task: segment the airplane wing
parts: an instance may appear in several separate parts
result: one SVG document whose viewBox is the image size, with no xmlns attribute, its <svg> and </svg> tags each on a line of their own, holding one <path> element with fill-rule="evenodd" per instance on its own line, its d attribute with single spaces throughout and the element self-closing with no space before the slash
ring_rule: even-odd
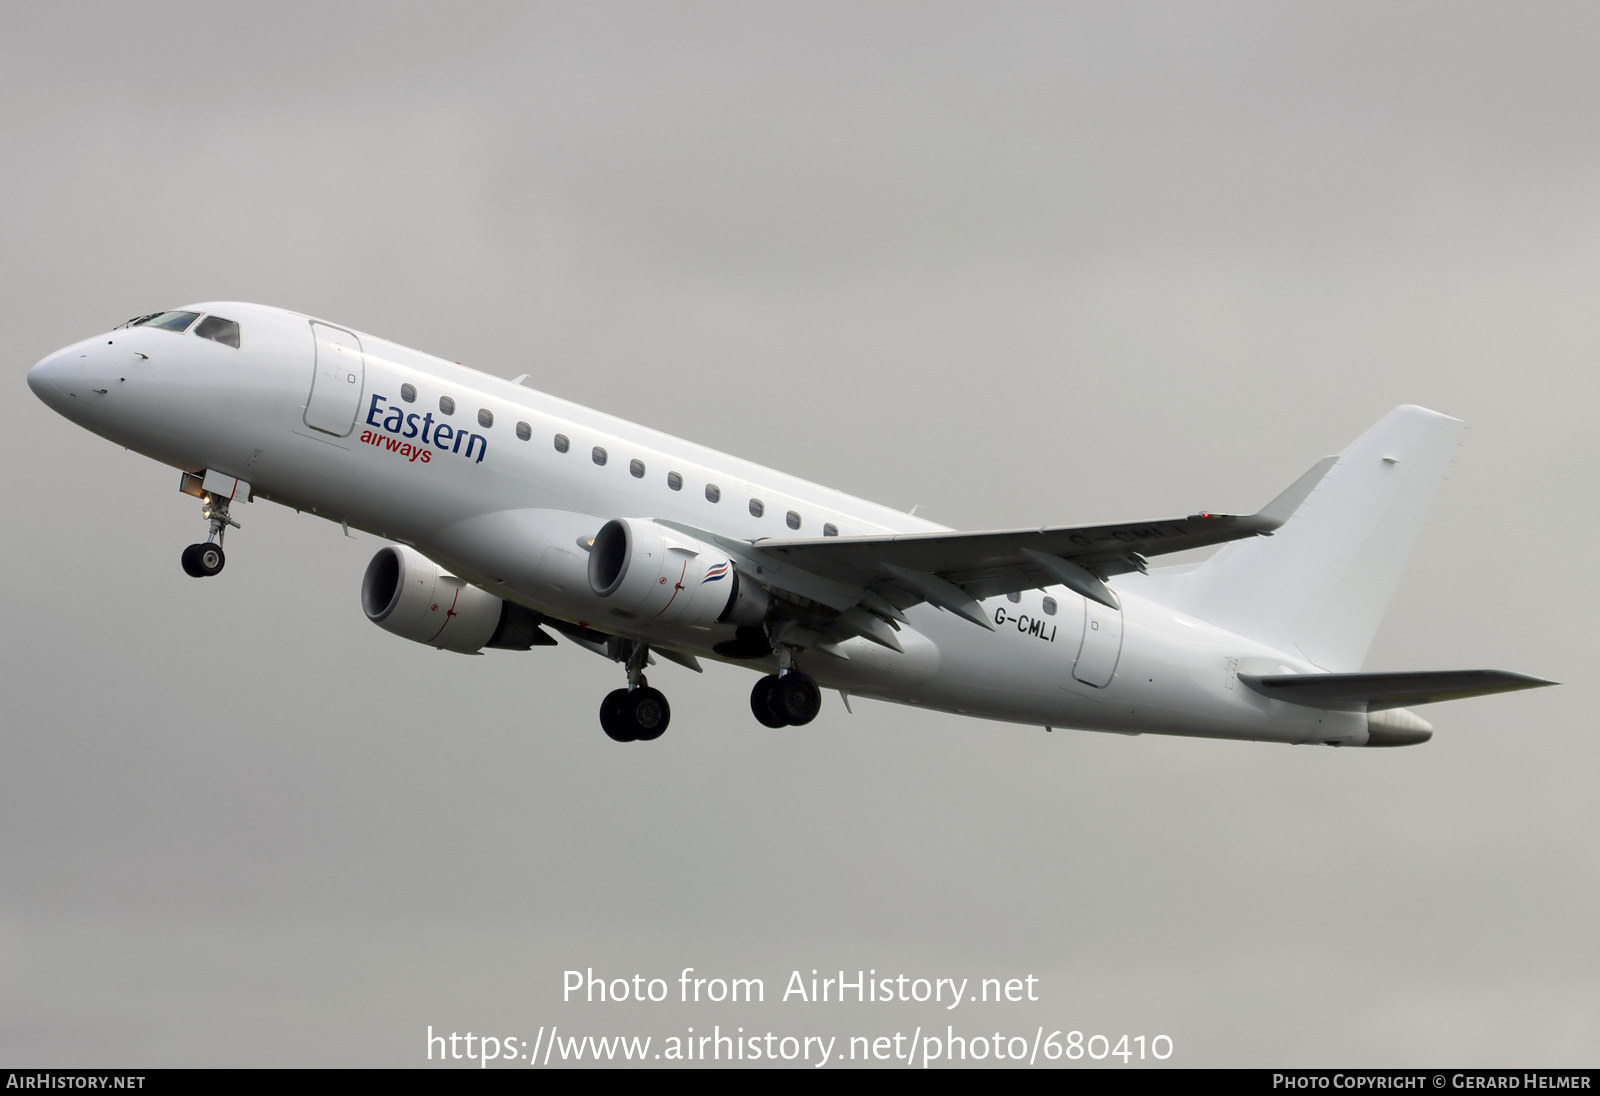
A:
<svg viewBox="0 0 1600 1096">
<path fill-rule="evenodd" d="M 926 601 L 992 631 L 993 625 L 978 604 L 979 599 L 1056 584 L 1064 585 L 1087 598 L 1116 607 L 1115 595 L 1103 581 L 1110 576 L 1145 569 L 1146 557 L 1270 534 L 1284 523 L 1330 469 L 1336 458 L 1326 457 L 1258 513 L 1244 516 L 1204 512 L 1180 518 L 1105 525 L 1049 527 L 1017 530 L 741 541 L 671 522 L 661 523 L 714 543 L 741 559 L 746 571 L 779 595 L 786 593 L 830 610 L 839 626 L 896 648 L 892 633 L 905 608 Z"/>
</svg>

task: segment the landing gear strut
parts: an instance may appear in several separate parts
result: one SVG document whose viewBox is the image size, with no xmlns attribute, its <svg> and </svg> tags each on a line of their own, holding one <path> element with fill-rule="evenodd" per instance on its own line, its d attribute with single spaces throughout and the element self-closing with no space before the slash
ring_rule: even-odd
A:
<svg viewBox="0 0 1600 1096">
<path fill-rule="evenodd" d="M 649 656 L 648 644 L 633 642 L 625 659 L 629 683 L 627 688 L 615 690 L 605 696 L 600 709 L 600 722 L 607 736 L 617 742 L 652 741 L 664 734 L 670 720 L 670 706 L 661 692 L 649 686 L 643 672 Z"/>
<path fill-rule="evenodd" d="M 206 493 L 201 496 L 203 503 L 203 516 L 209 521 L 210 533 L 206 542 L 188 546 L 183 551 L 181 561 L 184 571 L 195 578 L 211 577 L 221 572 L 226 562 L 222 544 L 227 527 L 240 528 L 239 523 L 231 519 L 228 500 Z"/>
</svg>

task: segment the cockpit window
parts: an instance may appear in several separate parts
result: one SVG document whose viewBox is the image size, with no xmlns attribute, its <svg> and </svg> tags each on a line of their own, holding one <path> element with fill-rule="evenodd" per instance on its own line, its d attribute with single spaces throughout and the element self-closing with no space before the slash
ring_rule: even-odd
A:
<svg viewBox="0 0 1600 1096">
<path fill-rule="evenodd" d="M 199 313 L 183 311 L 167 311 L 142 320 L 135 326 L 147 326 L 181 332 L 186 330 L 198 318 Z"/>
<path fill-rule="evenodd" d="M 194 334 L 236 348 L 240 347 L 240 326 L 237 322 L 225 319 L 215 315 L 209 315 L 195 327 Z"/>
</svg>

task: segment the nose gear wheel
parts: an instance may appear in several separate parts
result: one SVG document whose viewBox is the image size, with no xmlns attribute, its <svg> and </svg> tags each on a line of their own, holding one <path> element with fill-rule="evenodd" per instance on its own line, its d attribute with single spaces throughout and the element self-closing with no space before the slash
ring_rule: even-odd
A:
<svg viewBox="0 0 1600 1096">
<path fill-rule="evenodd" d="M 189 545 L 184 549 L 181 559 L 183 570 L 191 576 L 196 578 L 211 577 L 219 573 L 225 565 L 225 555 L 220 544 L 208 543 Z"/>
</svg>

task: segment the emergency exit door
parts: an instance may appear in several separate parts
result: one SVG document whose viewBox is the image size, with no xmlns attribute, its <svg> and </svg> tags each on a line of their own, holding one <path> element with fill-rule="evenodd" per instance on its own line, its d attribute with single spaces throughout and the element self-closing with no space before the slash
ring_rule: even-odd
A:
<svg viewBox="0 0 1600 1096">
<path fill-rule="evenodd" d="M 1122 611 L 1085 598 L 1085 612 L 1084 629 L 1080 649 L 1073 673 L 1078 681 L 1097 688 L 1110 684 L 1119 660 L 1123 634 Z"/>
</svg>

